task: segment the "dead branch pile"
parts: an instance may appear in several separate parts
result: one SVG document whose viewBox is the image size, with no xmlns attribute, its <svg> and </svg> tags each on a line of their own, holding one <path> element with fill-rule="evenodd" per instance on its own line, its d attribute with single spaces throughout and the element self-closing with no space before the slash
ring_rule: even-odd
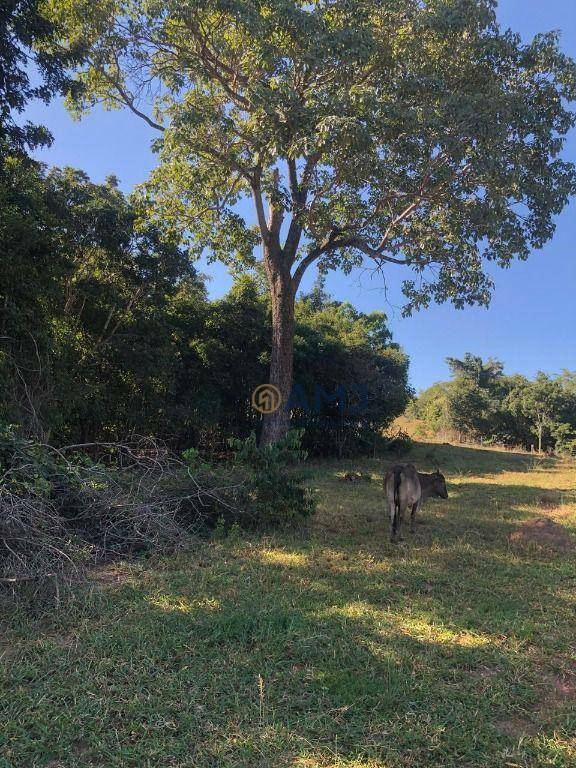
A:
<svg viewBox="0 0 576 768">
<path fill-rule="evenodd" d="M 72 579 L 81 575 L 87 567 L 110 557 L 143 551 L 166 552 L 184 545 L 190 535 L 222 514 L 241 512 L 235 508 L 236 490 L 241 481 L 230 472 L 217 474 L 193 470 L 164 446 L 149 440 L 139 440 L 129 444 L 97 444 L 69 446 L 57 449 L 21 439 L 13 439 L 8 448 L 4 442 L 0 448 L 0 589 L 32 581 L 40 588 L 47 580 Z"/>
</svg>

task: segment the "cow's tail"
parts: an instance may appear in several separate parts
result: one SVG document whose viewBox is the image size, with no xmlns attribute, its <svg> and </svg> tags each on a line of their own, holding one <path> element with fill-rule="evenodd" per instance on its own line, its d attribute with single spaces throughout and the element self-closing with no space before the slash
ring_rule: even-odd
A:
<svg viewBox="0 0 576 768">
<path fill-rule="evenodd" d="M 394 519 L 393 523 L 395 529 L 397 524 L 400 511 L 400 489 L 402 473 L 402 467 L 396 466 L 393 471 L 394 473 Z"/>
<path fill-rule="evenodd" d="M 399 493 L 401 482 L 402 467 L 396 466 L 393 471 L 394 471 L 394 501 L 396 509 L 398 510 L 400 502 Z"/>
</svg>

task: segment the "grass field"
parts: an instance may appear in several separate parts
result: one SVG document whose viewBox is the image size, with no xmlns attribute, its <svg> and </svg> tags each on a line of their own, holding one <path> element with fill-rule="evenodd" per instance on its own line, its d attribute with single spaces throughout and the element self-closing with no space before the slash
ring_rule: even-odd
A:
<svg viewBox="0 0 576 768">
<path fill-rule="evenodd" d="M 233 535 L 224 540 L 196 542 L 178 557 L 158 563 L 143 561 L 106 568 L 85 596 L 46 617 L 5 616 L 1 641 L 0 764 L 2 768 L 66 767 L 213 768 L 252 767 L 340 768 L 576 766 L 576 552 L 549 552 L 534 544 L 510 545 L 507 534 L 532 518 L 547 516 L 569 528 L 576 528 L 575 465 L 526 455 L 442 445 L 418 445 L 409 457 L 424 471 L 439 465 L 447 475 L 450 499 L 426 503 L 417 533 L 400 546 L 389 544 L 380 482 L 385 463 L 378 460 L 331 463 L 311 467 L 310 485 L 319 491 L 319 513 L 306 529 L 271 536 Z M 342 482 L 338 475 L 346 470 L 370 472 L 373 481 Z"/>
</svg>

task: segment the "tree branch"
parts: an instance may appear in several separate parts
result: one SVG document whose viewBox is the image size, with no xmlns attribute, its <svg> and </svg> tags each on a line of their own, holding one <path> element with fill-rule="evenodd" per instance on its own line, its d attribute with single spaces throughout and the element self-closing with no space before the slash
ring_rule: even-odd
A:
<svg viewBox="0 0 576 768">
<path fill-rule="evenodd" d="M 152 128 L 161 132 L 165 132 L 165 127 L 156 122 L 147 115 L 134 106 L 135 105 L 121 95 L 121 97 L 117 97 L 110 93 L 110 97 L 119 103 L 126 106 L 137 116 L 143 120 Z M 121 93 L 119 89 L 117 90 Z M 114 84 L 115 87 L 118 87 Z"/>
<path fill-rule="evenodd" d="M 265 245 L 269 245 L 270 236 L 270 232 L 267 224 L 262 194 L 259 176 L 252 185 L 252 192 L 256 210 L 259 227 Z"/>
<path fill-rule="evenodd" d="M 406 259 L 399 259 L 385 254 L 373 247 L 365 240 L 357 235 L 349 237 L 340 237 L 342 230 L 338 229 L 333 229 L 325 242 L 320 245 L 313 248 L 300 262 L 293 276 L 296 289 L 297 289 L 307 268 L 322 255 L 335 251 L 342 248 L 356 248 L 377 262 L 381 266 L 382 262 L 386 262 L 399 265 L 407 265 L 411 262 Z"/>
<path fill-rule="evenodd" d="M 299 263 L 293 275 L 293 281 L 295 290 L 297 290 L 304 274 L 307 268 L 318 259 L 321 254 L 317 249 L 312 249 Z"/>
<path fill-rule="evenodd" d="M 91 61 L 92 66 L 94 66 L 112 86 L 118 92 L 119 96 L 115 96 L 111 93 L 112 98 L 128 107 L 134 114 L 142 119 L 152 128 L 161 132 L 165 131 L 165 127 L 155 121 L 135 106 L 135 98 L 128 93 L 121 84 L 119 80 L 115 78 L 103 68 L 99 68 Z M 120 69 L 118 63 L 116 68 Z"/>
</svg>

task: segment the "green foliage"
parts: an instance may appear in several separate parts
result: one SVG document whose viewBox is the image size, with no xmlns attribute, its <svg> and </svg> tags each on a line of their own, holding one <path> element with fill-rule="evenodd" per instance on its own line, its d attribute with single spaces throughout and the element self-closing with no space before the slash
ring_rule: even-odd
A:
<svg viewBox="0 0 576 768">
<path fill-rule="evenodd" d="M 140 428 L 149 433 L 166 417 L 169 377 L 173 372 L 177 352 L 175 340 L 181 313 L 188 313 L 198 303 L 205 304 L 204 290 L 185 254 L 173 244 L 159 238 L 154 226 L 135 228 L 136 210 L 113 184 L 93 185 L 82 172 L 54 169 L 46 174 L 36 166 L 12 158 L 5 165 L 7 174 L 0 186 L 0 282 L 1 330 L 0 375 L 6 384 L 0 399 L 0 415 L 20 423 L 26 431 L 42 440 L 84 442 L 97 438 L 123 436 Z"/>
<path fill-rule="evenodd" d="M 439 433 L 452 428 L 452 423 L 450 419 L 449 386 L 447 382 L 438 382 L 420 393 L 410 404 L 407 410 L 407 415 L 423 422 L 425 426 L 435 433 Z"/>
<path fill-rule="evenodd" d="M 33 492 L 40 496 L 48 497 L 52 490 L 51 478 L 58 474 L 56 458 L 45 446 L 41 446 L 19 435 L 14 425 L 0 424 L 0 473 L 3 479 L 2 484 L 4 488 L 15 493 Z"/>
<path fill-rule="evenodd" d="M 269 302 L 254 278 L 241 275 L 225 297 L 208 302 L 203 282 L 181 248 L 161 237 L 154 225 L 137 224 L 138 207 L 122 194 L 112 178 L 102 185 L 93 184 L 83 173 L 70 169 L 45 171 L 19 159 L 9 159 L 0 186 L 0 418 L 18 423 L 25 434 L 55 444 L 125 439 L 129 434 L 152 435 L 178 446 L 192 446 L 210 457 L 226 451 L 227 436 L 246 437 L 259 427 L 259 417 L 249 406 L 251 390 L 268 379 L 270 320 Z M 367 385 L 374 398 L 367 438 L 403 410 L 408 394 L 406 357 L 391 341 L 384 314 L 362 314 L 346 304 L 304 297 L 297 302 L 296 379 L 312 392 L 316 382 L 329 392 L 340 386 Z M 305 446 L 317 453 L 334 452 L 333 422 L 311 425 Z M 345 441 L 348 452 L 364 447 L 347 436 Z"/>
<path fill-rule="evenodd" d="M 291 430 L 285 439 L 273 445 L 263 446 L 258 446 L 255 433 L 251 433 L 247 439 L 229 438 L 229 444 L 235 453 L 235 460 L 240 463 L 251 467 L 258 472 L 267 473 L 284 464 L 296 464 L 307 459 L 307 452 L 301 449 L 301 442 L 303 434 L 303 430 Z"/>
<path fill-rule="evenodd" d="M 408 455 L 414 446 L 414 440 L 408 433 L 400 429 L 386 439 L 386 450 L 397 455 Z"/>
<path fill-rule="evenodd" d="M 321 280 L 310 294 L 303 296 L 296 304 L 296 326 L 294 360 L 294 376 L 295 384 L 293 420 L 305 428 L 304 445 L 312 455 L 337 456 L 372 453 L 386 444 L 381 435 L 394 419 L 404 411 L 411 395 L 408 379 L 408 357 L 393 341 L 383 312 L 361 313 L 348 303 L 336 302 L 324 292 Z"/>
<path fill-rule="evenodd" d="M 3 0 L 0 7 L 0 160 L 5 151 L 24 153 L 25 149 L 51 142 L 51 137 L 47 129 L 27 122 L 23 125 L 14 119 L 14 113 L 22 113 L 30 99 L 42 99 L 46 104 L 52 95 L 59 93 L 73 93 L 78 91 L 78 85 L 67 76 L 66 68 L 80 61 L 79 50 L 76 46 L 67 49 L 59 44 L 62 31 L 54 21 L 48 19 L 39 0 Z"/>
<path fill-rule="evenodd" d="M 493 0 L 400 0 L 376 4 L 359 0 L 306 3 L 296 0 L 181 0 L 126 2 L 122 0 L 50 0 L 53 20 L 66 29 L 67 42 L 89 51 L 87 63 L 76 72 L 83 89 L 70 105 L 79 114 L 100 102 L 111 108 L 124 105 L 158 131 L 159 164 L 141 192 L 152 214 L 179 234 L 186 232 L 193 250 L 241 267 L 254 266 L 254 245 L 261 241 L 278 273 L 290 273 L 296 287 L 305 269 L 316 260 L 323 271 L 341 268 L 347 273 L 367 256 L 378 269 L 389 263 L 406 265 L 414 275 L 404 283 L 407 313 L 432 301 L 488 303 L 492 284 L 484 267 L 486 260 L 504 266 L 542 246 L 554 232 L 554 220 L 576 188 L 574 167 L 560 158 L 565 136 L 575 122 L 569 104 L 576 95 L 576 65 L 560 51 L 556 33 L 541 34 L 525 44 L 517 34 L 498 27 Z M 253 199 L 256 216 L 241 216 L 238 202 Z"/>
<path fill-rule="evenodd" d="M 507 398 L 507 406 L 520 423 L 523 421 L 532 438 L 537 441 L 539 450 L 549 447 L 565 452 L 571 452 L 576 434 L 576 393 L 564 387 L 564 378 L 553 378 L 540 371 L 533 381 L 519 382 L 510 392 Z"/>
<path fill-rule="evenodd" d="M 301 448 L 302 432 L 298 430 L 291 430 L 284 439 L 272 445 L 258 446 L 254 432 L 247 439 L 231 438 L 230 445 L 235 453 L 234 463 L 241 468 L 244 477 L 242 496 L 247 514 L 242 523 L 253 526 L 276 526 L 297 523 L 304 520 L 315 511 L 315 503 L 310 491 L 302 486 L 302 479 L 296 466 L 308 456 Z"/>
</svg>

